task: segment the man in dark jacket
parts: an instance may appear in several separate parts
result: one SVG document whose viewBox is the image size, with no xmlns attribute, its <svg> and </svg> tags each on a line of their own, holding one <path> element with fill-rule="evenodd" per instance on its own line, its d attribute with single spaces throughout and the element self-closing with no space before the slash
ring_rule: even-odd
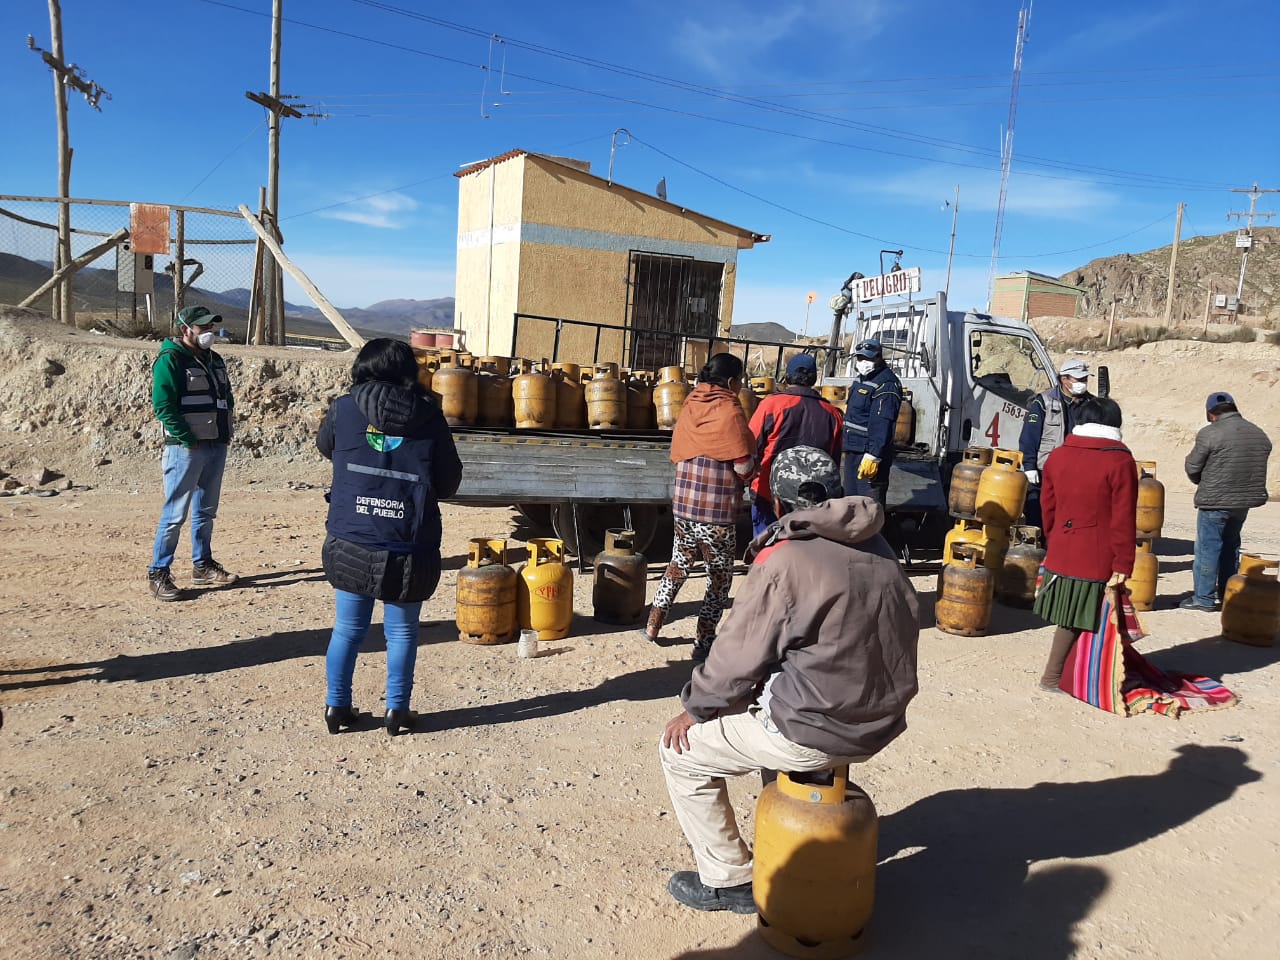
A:
<svg viewBox="0 0 1280 960">
<path fill-rule="evenodd" d="M 868 759 L 905 730 L 905 709 L 917 690 L 916 657 L 919 628 L 916 594 L 880 533 L 885 518 L 882 505 L 867 497 L 841 497 L 838 467 L 826 453 L 811 447 L 794 447 L 778 455 L 772 468 L 771 494 L 780 522 L 752 543 L 748 556 L 755 556 L 739 595 L 709 654 L 680 695 L 685 709 L 666 725 L 659 755 L 676 815 L 694 853 L 698 870 L 674 872 L 667 887 L 677 900 L 696 909 L 754 913 L 751 851 L 738 832 L 724 777 L 766 769 L 794 772 L 818 771 Z"/>
<path fill-rule="evenodd" d="M 756 457 L 758 471 L 751 485 L 753 496 L 752 514 L 753 532 L 758 536 L 777 519 L 773 511 L 769 475 L 774 459 L 784 450 L 798 446 L 810 446 L 826 451 L 835 460 L 839 460 L 842 438 L 842 415 L 836 407 L 824 399 L 814 388 L 817 378 L 816 360 L 811 354 L 803 353 L 791 357 L 786 368 L 786 389 L 763 398 L 751 419 L 750 428 L 757 444 Z"/>
<path fill-rule="evenodd" d="M 1198 514 L 1193 570 L 1194 594 L 1179 604 L 1184 609 L 1212 612 L 1224 594 L 1227 579 L 1238 570 L 1242 528 L 1249 510 L 1267 503 L 1267 466 L 1272 444 L 1263 430 L 1242 417 L 1230 393 L 1219 391 L 1209 394 L 1206 403 L 1207 425 L 1198 432 L 1194 446 L 1185 461 L 1186 475 L 1197 487 L 1194 501 Z"/>
<path fill-rule="evenodd" d="M 215 328 L 223 319 L 203 306 L 188 306 L 177 314 L 179 336 L 165 339 L 152 369 L 152 409 L 164 428 L 163 478 L 164 502 L 153 546 L 153 556 L 148 571 L 149 592 L 158 601 L 175 601 L 183 596 L 172 577 L 171 566 L 184 523 L 191 513 L 193 586 L 218 587 L 235 583 L 237 578 L 213 558 L 211 543 L 233 422 L 234 400 L 223 359 L 211 349 Z"/>
<path fill-rule="evenodd" d="M 896 374 L 886 365 L 880 340 L 866 339 L 856 344 L 854 365 L 856 378 L 850 383 L 844 421 L 843 452 L 843 487 L 846 494 L 872 497 L 882 505 L 886 504 L 890 473 L 895 451 L 894 440 L 896 422 L 903 398 L 902 386 Z"/>
<path fill-rule="evenodd" d="M 1023 469 L 1029 482 L 1024 511 L 1026 523 L 1042 527 L 1041 502 L 1041 473 L 1050 453 L 1062 445 L 1075 426 L 1075 412 L 1083 401 L 1089 398 L 1088 383 L 1090 368 L 1086 362 L 1076 357 L 1066 361 L 1059 367 L 1059 383 L 1049 390 L 1032 398 L 1029 404 L 1019 439 L 1019 446 L 1023 459 Z"/>
</svg>

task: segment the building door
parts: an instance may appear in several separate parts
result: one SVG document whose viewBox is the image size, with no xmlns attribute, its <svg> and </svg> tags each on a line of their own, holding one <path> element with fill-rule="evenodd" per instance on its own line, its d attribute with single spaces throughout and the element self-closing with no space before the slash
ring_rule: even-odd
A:
<svg viewBox="0 0 1280 960">
<path fill-rule="evenodd" d="M 698 261 L 693 258 L 638 252 L 631 253 L 627 325 L 633 332 L 628 362 L 633 369 L 655 370 L 663 366 L 683 363 L 683 342 L 688 339 L 710 340 L 715 335 L 720 312 L 720 303 L 724 269 L 721 263 Z"/>
</svg>

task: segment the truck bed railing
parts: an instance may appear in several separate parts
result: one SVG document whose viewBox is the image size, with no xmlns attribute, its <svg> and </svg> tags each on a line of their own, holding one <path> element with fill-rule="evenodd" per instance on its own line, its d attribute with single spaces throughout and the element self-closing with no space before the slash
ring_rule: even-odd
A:
<svg viewBox="0 0 1280 960">
<path fill-rule="evenodd" d="M 706 334 L 688 331 L 671 331 L 517 312 L 514 316 L 511 355 L 559 362 L 566 359 L 579 364 L 611 362 L 634 369 L 657 369 L 664 366 L 677 365 L 688 371 L 698 371 L 712 353 L 726 352 L 742 358 L 748 375 L 780 377 L 791 354 L 805 352 L 814 355 L 821 370 L 829 354 L 834 354 L 838 363 L 846 352 L 843 348 L 831 348 L 825 344 L 807 344 Z M 542 335 L 529 333 L 536 325 L 543 325 Z"/>
</svg>

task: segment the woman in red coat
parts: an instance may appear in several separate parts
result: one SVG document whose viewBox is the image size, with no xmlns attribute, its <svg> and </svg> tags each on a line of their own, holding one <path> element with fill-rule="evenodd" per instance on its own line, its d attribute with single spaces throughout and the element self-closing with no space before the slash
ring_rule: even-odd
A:
<svg viewBox="0 0 1280 960">
<path fill-rule="evenodd" d="M 1043 471 L 1041 502 L 1047 547 L 1042 582 L 1035 600 L 1035 612 L 1056 626 L 1050 655 L 1040 682 L 1042 689 L 1057 689 L 1067 655 L 1082 632 L 1095 631 L 1105 589 L 1123 583 L 1133 572 L 1136 534 L 1137 472 L 1133 455 L 1121 441 L 1122 412 L 1114 400 L 1092 397 L 1080 404 L 1072 432 L 1061 446 L 1050 454 Z"/>
</svg>

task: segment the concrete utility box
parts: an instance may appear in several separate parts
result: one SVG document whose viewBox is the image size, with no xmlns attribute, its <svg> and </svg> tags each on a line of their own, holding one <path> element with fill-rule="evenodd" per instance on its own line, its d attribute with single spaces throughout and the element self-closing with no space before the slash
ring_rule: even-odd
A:
<svg viewBox="0 0 1280 960">
<path fill-rule="evenodd" d="M 1083 289 L 1052 277 L 1031 272 L 1021 272 L 996 277 L 990 310 L 991 315 L 1020 319 L 1024 321 L 1038 317 L 1051 316 L 1076 317 L 1078 312 L 1079 302 L 1085 293 Z"/>
<path fill-rule="evenodd" d="M 641 369 L 663 365 L 676 336 L 709 337 L 727 332 L 731 319 L 738 252 L 770 238 L 591 174 L 589 163 L 516 150 L 460 170 L 455 320 L 471 353 L 550 358 L 557 342 L 554 320 L 521 319 L 517 332 L 515 314 L 628 327 L 626 350 L 621 333 L 570 324 L 560 326 L 558 345 L 559 360 L 589 364 L 598 349 L 599 357 Z"/>
<path fill-rule="evenodd" d="M 150 254 L 136 253 L 127 241 L 116 247 L 117 265 L 117 289 L 122 292 L 127 292 L 141 295 L 154 293 L 154 256 Z"/>
</svg>

